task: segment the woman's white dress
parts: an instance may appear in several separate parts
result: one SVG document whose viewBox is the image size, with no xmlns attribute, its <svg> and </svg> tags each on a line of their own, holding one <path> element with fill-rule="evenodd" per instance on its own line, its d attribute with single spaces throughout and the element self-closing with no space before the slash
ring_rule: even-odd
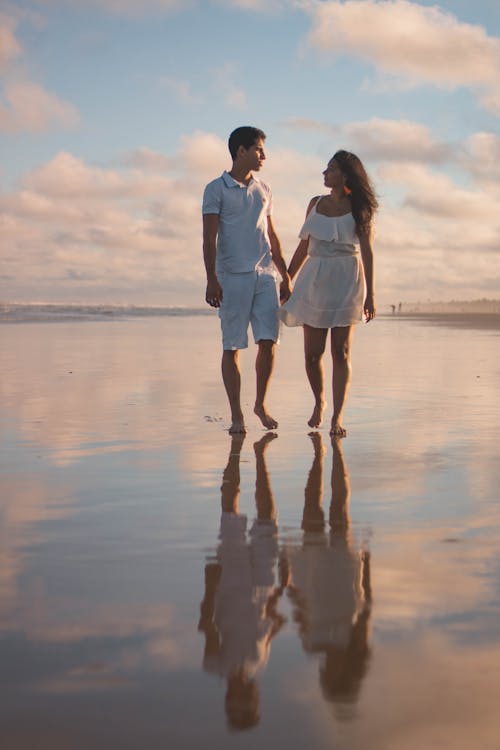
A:
<svg viewBox="0 0 500 750">
<path fill-rule="evenodd" d="M 354 218 L 351 213 L 336 217 L 330 217 L 316 212 L 318 200 L 309 213 L 299 235 L 301 239 L 309 239 L 308 254 L 296 280 L 292 294 L 288 301 L 281 307 L 280 318 L 288 326 L 299 326 L 304 324 L 319 328 L 327 328 L 348 326 L 361 322 L 365 292 L 365 282 Z"/>
</svg>

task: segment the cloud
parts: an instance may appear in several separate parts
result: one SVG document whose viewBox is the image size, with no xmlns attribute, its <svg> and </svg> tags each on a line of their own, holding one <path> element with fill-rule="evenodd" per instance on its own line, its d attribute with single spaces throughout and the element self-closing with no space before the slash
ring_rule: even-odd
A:
<svg viewBox="0 0 500 750">
<path fill-rule="evenodd" d="M 161 153 L 155 151 L 146 147 L 142 147 L 131 152 L 123 156 L 121 161 L 125 166 L 152 172 L 167 172 L 172 166 L 172 162 L 170 158 Z"/>
<path fill-rule="evenodd" d="M 7 84 L 4 90 L 4 97 L 7 102 L 7 106 L 0 105 L 0 131 L 7 132 L 18 132 L 23 131 L 40 132 L 55 126 L 67 128 L 75 127 L 79 122 L 79 115 L 75 107 L 70 104 L 63 102 L 55 95 L 45 90 L 37 84 L 29 81 Z"/>
<path fill-rule="evenodd" d="M 471 135 L 466 144 L 462 162 L 479 183 L 487 187 L 492 185 L 497 187 L 500 182 L 500 137 L 496 133 L 482 132 Z"/>
<path fill-rule="evenodd" d="M 0 71 L 4 79 L 0 82 L 0 132 L 10 133 L 29 132 L 42 132 L 54 127 L 72 128 L 78 125 L 80 120 L 78 112 L 74 106 L 61 100 L 54 94 L 44 89 L 40 84 L 26 79 L 24 72 L 21 68 L 24 52 L 15 35 L 18 20 L 10 16 L 0 14 Z"/>
<path fill-rule="evenodd" d="M 0 13 L 0 72 L 5 68 L 10 61 L 20 56 L 22 51 L 21 46 L 16 38 L 15 34 L 16 22 L 13 18 Z"/>
<path fill-rule="evenodd" d="M 194 4 L 194 0 L 141 0 L 140 3 L 135 0 L 37 0 L 38 3 L 44 6 L 63 7 L 67 9 L 72 7 L 79 12 L 96 9 L 101 12 L 106 12 L 118 15 L 123 15 L 136 17 L 151 14 L 157 14 L 168 13 L 179 10 L 187 10 Z"/>
<path fill-rule="evenodd" d="M 3 275 L 12 282 L 12 293 L 20 284 L 26 289 L 37 290 L 38 299 L 43 298 L 43 290 L 52 287 L 66 290 L 61 298 L 99 299 L 106 301 L 111 292 L 125 300 L 136 299 L 137 290 L 149 288 L 148 298 L 151 303 L 158 289 L 157 303 L 164 299 L 165 289 L 171 286 L 182 299 L 184 283 L 197 284 L 203 277 L 201 258 L 201 196 L 210 165 L 206 142 L 216 143 L 216 152 L 225 152 L 225 143 L 200 135 L 206 172 L 195 161 L 198 153 L 194 140 L 183 144 L 184 151 L 172 157 L 170 168 L 164 156 L 146 153 L 148 168 L 105 168 L 89 164 L 72 154 L 61 152 L 48 162 L 26 175 L 17 189 L 0 196 L 0 207 L 3 241 Z M 228 160 L 228 156 L 210 172 L 211 178 L 222 171 Z M 160 172 L 150 169 L 151 161 L 162 162 Z M 144 152 L 135 155 L 144 162 L 145 156 Z"/>
<path fill-rule="evenodd" d="M 172 93 L 175 97 L 177 99 L 184 104 L 195 104 L 201 102 L 201 97 L 193 93 L 190 82 L 171 76 L 163 76 L 160 80 L 160 85 Z"/>
<path fill-rule="evenodd" d="M 478 93 L 483 104 L 500 114 L 500 39 L 488 36 L 482 27 L 461 22 L 438 7 L 426 7 L 404 0 L 348 0 L 342 3 L 331 0 L 314 6 L 312 11 L 313 25 L 309 37 L 310 44 L 325 52 L 359 56 L 385 73 L 404 80 L 410 85 L 428 84 L 443 88 L 470 87 Z"/>
<path fill-rule="evenodd" d="M 2 268 L 10 298 L 54 301 L 54 289 L 58 300 L 163 304 L 200 304 L 200 289 L 205 284 L 201 253 L 201 199 L 205 184 L 231 165 L 226 140 L 209 132 L 197 131 L 180 139 L 177 148 L 166 154 L 143 148 L 124 155 L 111 166 L 93 165 L 70 153 L 62 152 L 26 175 L 16 189 L 0 194 L 1 228 L 3 243 Z M 453 178 L 434 167 L 421 163 L 422 149 L 413 157 L 420 135 L 429 154 L 441 156 L 447 145 L 435 142 L 429 132 L 414 123 L 377 122 L 345 125 L 342 133 L 352 133 L 371 155 L 367 164 L 382 205 L 376 223 L 376 244 L 379 296 L 420 299 L 423 293 L 448 298 L 483 296 L 499 280 L 492 272 L 492 259 L 498 254 L 500 227 L 497 208 L 500 191 L 497 158 L 499 139 L 492 134 L 476 133 L 455 156 Z M 275 222 L 288 259 L 292 256 L 309 198 L 322 192 L 324 159 L 287 149 L 272 150 L 269 143 L 268 156 L 261 177 L 273 186 Z M 381 161 L 378 144 L 388 142 L 392 133 L 393 153 Z M 370 140 L 370 133 L 378 133 L 377 142 Z"/>
<path fill-rule="evenodd" d="M 220 93 L 222 93 L 226 106 L 237 109 L 245 109 L 247 105 L 246 95 L 240 84 L 234 83 L 234 78 L 237 71 L 237 66 L 231 63 L 227 63 L 221 67 L 214 69 L 213 72 L 215 86 Z"/>
<path fill-rule="evenodd" d="M 335 125 L 309 119 L 291 118 L 284 124 L 294 128 L 321 132 L 334 137 L 337 143 L 343 138 L 342 146 L 357 153 L 364 159 L 393 162 L 410 161 L 439 164 L 449 160 L 453 157 L 454 149 L 448 144 L 436 140 L 427 126 L 406 120 L 389 120 L 373 117 L 369 121 L 349 123 L 344 125 Z"/>
</svg>

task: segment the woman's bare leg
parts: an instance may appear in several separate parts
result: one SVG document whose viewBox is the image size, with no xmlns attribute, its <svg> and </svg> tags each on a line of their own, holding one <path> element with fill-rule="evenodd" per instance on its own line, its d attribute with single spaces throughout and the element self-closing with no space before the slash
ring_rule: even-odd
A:
<svg viewBox="0 0 500 750">
<path fill-rule="evenodd" d="M 305 365 L 306 373 L 315 399 L 315 403 L 312 415 L 307 424 L 313 428 L 318 428 L 321 424 L 326 403 L 324 397 L 324 383 L 323 362 L 322 360 L 326 345 L 326 341 L 328 329 L 316 328 L 307 325 L 303 325 L 304 341 Z"/>
<path fill-rule="evenodd" d="M 330 435 L 334 436 L 343 437 L 346 435 L 346 431 L 342 425 L 343 410 L 351 379 L 351 343 L 353 331 L 353 326 L 347 327 L 336 327 L 331 330 L 331 350 L 333 362 L 333 400 L 334 410 L 331 425 Z"/>
</svg>

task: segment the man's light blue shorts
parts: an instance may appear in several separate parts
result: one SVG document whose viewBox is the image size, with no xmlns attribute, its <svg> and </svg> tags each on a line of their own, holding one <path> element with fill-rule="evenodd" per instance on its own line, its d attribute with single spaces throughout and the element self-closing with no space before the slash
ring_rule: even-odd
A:
<svg viewBox="0 0 500 750">
<path fill-rule="evenodd" d="M 223 297 L 219 313 L 221 324 L 224 350 L 236 350 L 248 348 L 248 328 L 251 324 L 255 343 L 264 340 L 278 341 L 280 326 L 278 317 L 279 303 L 279 295 L 276 277 L 273 273 L 252 271 L 245 273 L 219 273 L 219 281 L 223 290 Z"/>
</svg>

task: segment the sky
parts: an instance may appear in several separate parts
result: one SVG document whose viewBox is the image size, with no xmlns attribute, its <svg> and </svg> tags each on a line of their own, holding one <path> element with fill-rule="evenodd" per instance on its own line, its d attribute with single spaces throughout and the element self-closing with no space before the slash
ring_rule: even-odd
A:
<svg viewBox="0 0 500 750">
<path fill-rule="evenodd" d="M 201 201 L 205 184 L 231 167 L 226 138 L 235 127 L 250 124 L 265 130 L 267 161 L 259 177 L 272 186 L 275 222 L 287 262 L 292 257 L 309 198 L 325 192 L 321 172 L 335 151 L 342 147 L 359 155 L 372 179 L 380 205 L 375 226 L 376 290 L 379 310 L 399 302 L 500 298 L 500 0 L 418 0 L 20 0 L 0 3 L 0 301 L 204 306 L 205 281 L 201 244 Z"/>
</svg>

